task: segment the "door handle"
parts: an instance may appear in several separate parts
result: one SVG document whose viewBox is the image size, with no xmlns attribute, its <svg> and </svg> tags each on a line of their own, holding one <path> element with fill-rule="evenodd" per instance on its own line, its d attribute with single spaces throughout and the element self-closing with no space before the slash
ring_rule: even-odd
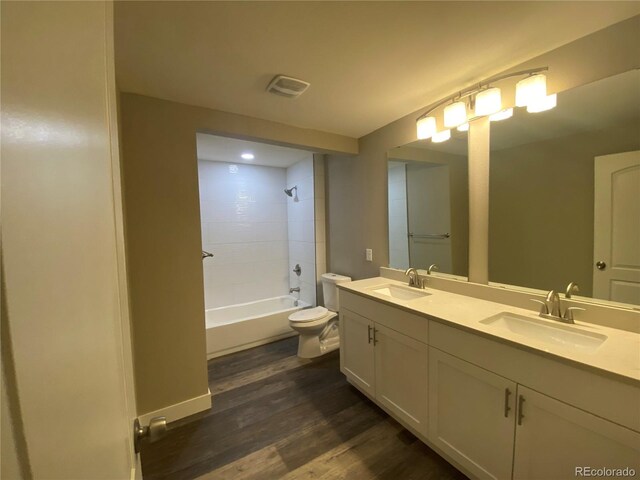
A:
<svg viewBox="0 0 640 480">
<path fill-rule="evenodd" d="M 517 420 L 518 425 L 522 425 L 522 419 L 524 418 L 523 409 L 523 404 L 525 401 L 524 397 L 521 395 L 519 395 L 518 402 L 518 422 Z"/>
<path fill-rule="evenodd" d="M 598 270 L 605 270 L 607 265 L 606 266 L 606 262 L 602 261 L 598 261 L 597 263 L 596 261 L 596 266 Z"/>
<path fill-rule="evenodd" d="M 152 418 L 148 426 L 141 426 L 139 420 L 135 418 L 133 436 L 134 442 L 134 448 L 136 454 L 140 452 L 141 443 L 144 438 L 148 438 L 151 444 L 152 443 L 163 437 L 166 434 L 167 428 L 166 416 L 161 416 Z"/>
<path fill-rule="evenodd" d="M 378 342 L 378 341 L 376 337 L 378 331 L 374 326 L 373 331 L 373 341 L 374 347 Z"/>
<path fill-rule="evenodd" d="M 371 325 L 368 325 L 368 343 L 370 344 L 372 340 L 372 334 L 371 336 L 372 330 L 372 329 Z"/>
<path fill-rule="evenodd" d="M 511 393 L 509 389 L 505 387 L 504 407 L 504 414 L 505 418 L 508 418 L 509 412 L 511 409 L 509 405 L 509 400 Z"/>
</svg>

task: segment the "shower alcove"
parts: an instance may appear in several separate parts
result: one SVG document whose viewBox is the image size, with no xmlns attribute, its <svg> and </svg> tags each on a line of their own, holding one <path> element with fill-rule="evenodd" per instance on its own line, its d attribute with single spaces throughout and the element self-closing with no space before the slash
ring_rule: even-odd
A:
<svg viewBox="0 0 640 480">
<path fill-rule="evenodd" d="M 203 259 L 205 317 L 208 359 L 266 343 L 296 334 L 288 325 L 288 316 L 296 310 L 317 305 L 321 294 L 320 275 L 325 272 L 324 156 L 301 150 L 199 133 L 197 140 L 202 249 L 214 255 Z M 300 276 L 293 272 L 298 264 L 300 268 Z"/>
</svg>

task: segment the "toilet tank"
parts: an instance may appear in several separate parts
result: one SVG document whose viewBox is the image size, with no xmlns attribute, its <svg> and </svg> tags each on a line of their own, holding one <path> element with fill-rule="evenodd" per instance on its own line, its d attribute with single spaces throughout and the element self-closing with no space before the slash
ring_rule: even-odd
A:
<svg viewBox="0 0 640 480">
<path fill-rule="evenodd" d="M 350 277 L 340 275 L 333 273 L 322 274 L 322 282 L 324 301 L 324 306 L 329 310 L 337 313 L 339 309 L 338 292 L 337 284 L 351 281 Z"/>
</svg>

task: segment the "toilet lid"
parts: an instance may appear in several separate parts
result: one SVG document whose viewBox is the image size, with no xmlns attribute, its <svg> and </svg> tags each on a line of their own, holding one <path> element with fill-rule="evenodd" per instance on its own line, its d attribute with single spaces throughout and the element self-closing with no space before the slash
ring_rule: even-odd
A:
<svg viewBox="0 0 640 480">
<path fill-rule="evenodd" d="M 303 309 L 298 311 L 294 313 L 289 316 L 289 320 L 295 322 L 308 322 L 312 321 L 317 320 L 327 315 L 328 311 L 327 308 L 319 306 L 314 308 L 308 309 Z"/>
</svg>

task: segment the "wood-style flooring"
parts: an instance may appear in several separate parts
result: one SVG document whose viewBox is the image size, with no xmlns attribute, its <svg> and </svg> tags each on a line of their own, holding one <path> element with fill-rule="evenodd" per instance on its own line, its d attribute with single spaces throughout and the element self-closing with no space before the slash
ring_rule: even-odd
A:
<svg viewBox="0 0 640 480">
<path fill-rule="evenodd" d="M 170 424 L 167 436 L 153 444 L 144 444 L 141 455 L 144 479 L 260 480 L 281 479 L 348 479 L 355 480 L 378 479 L 466 479 L 463 475 L 396 422 L 348 383 L 339 369 L 339 351 L 334 352 L 314 360 L 305 360 L 297 358 L 297 336 L 209 361 L 208 369 L 213 405 L 212 409 Z"/>
</svg>

